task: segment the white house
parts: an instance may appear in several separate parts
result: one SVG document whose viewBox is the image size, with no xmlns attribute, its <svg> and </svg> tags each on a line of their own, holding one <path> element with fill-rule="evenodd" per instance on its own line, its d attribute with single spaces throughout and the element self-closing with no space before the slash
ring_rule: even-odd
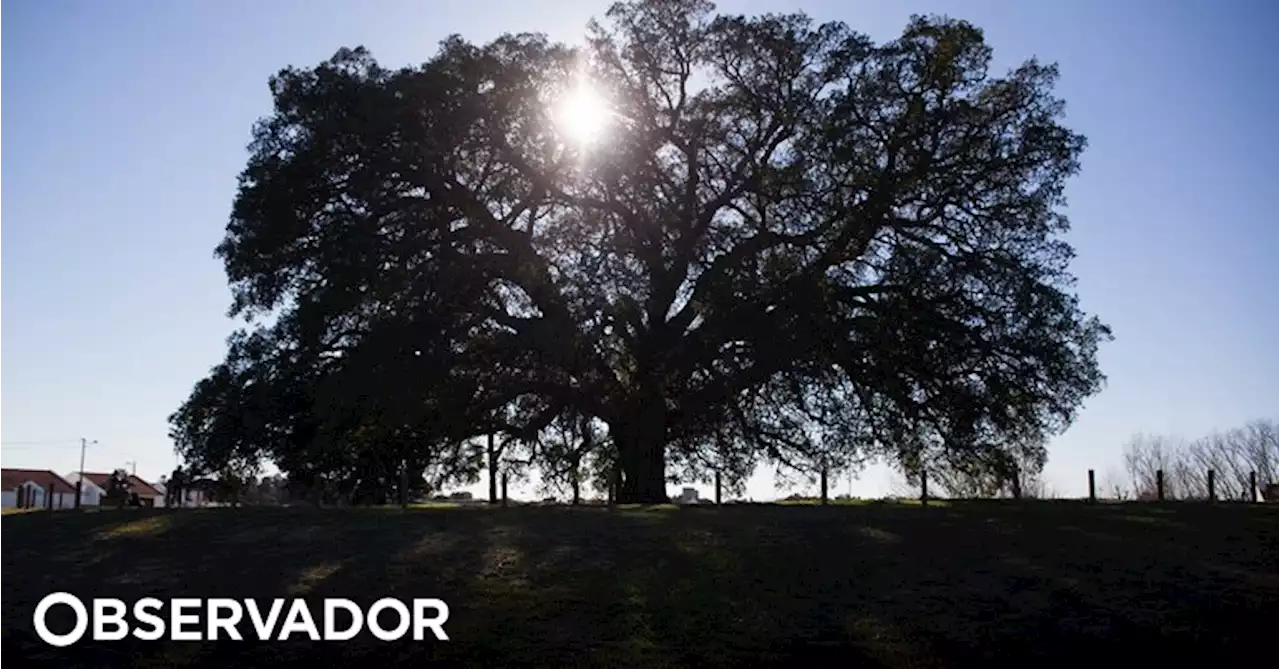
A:
<svg viewBox="0 0 1280 669">
<path fill-rule="evenodd" d="M 11 489 L 6 489 L 0 492 L 0 504 L 5 508 L 44 508 L 44 491 L 36 484 L 29 480 L 21 483 Z"/>
<path fill-rule="evenodd" d="M 75 507 L 75 488 L 62 477 L 50 470 L 16 469 L 0 469 L 0 507 L 10 508 L 70 509 Z"/>
<path fill-rule="evenodd" d="M 89 476 L 85 476 L 81 492 L 81 503 L 83 506 L 96 507 L 101 505 L 102 500 L 107 492 L 100 486 Z M 72 472 L 64 477 L 74 489 L 76 482 L 80 479 L 80 472 Z"/>
<path fill-rule="evenodd" d="M 204 506 L 210 503 L 209 496 L 203 488 L 199 487 L 193 489 L 188 489 L 184 491 L 180 506 L 185 507 L 199 507 Z M 167 489 L 167 482 L 163 481 L 151 485 L 159 494 L 155 501 L 155 507 L 162 507 L 166 505 Z"/>
</svg>

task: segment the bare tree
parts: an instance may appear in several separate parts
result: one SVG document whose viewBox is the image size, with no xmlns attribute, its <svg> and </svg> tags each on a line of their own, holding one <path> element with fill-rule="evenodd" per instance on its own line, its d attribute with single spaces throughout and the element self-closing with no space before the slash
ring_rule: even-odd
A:
<svg viewBox="0 0 1280 669">
<path fill-rule="evenodd" d="M 1241 455 L 1238 430 L 1233 430 L 1226 432 L 1215 432 L 1200 438 L 1191 443 L 1188 452 L 1200 475 L 1205 477 L 1206 497 L 1208 492 L 1207 476 L 1210 470 L 1215 472 L 1215 496 L 1219 498 L 1238 499 L 1248 490 L 1249 463 L 1237 456 Z"/>
<path fill-rule="evenodd" d="M 1095 481 L 1096 493 L 1099 498 L 1107 498 L 1119 501 L 1124 501 L 1139 497 L 1137 492 L 1133 485 L 1123 472 L 1113 467 L 1108 469 L 1099 480 Z"/>
<path fill-rule="evenodd" d="M 1258 485 L 1262 487 L 1280 481 L 1280 421 L 1260 419 L 1251 422 L 1241 428 L 1245 441 L 1245 455 L 1258 475 Z"/>
<path fill-rule="evenodd" d="M 1215 432 L 1189 442 L 1175 437 L 1156 435 L 1137 435 L 1125 445 L 1124 461 L 1129 484 L 1138 497 L 1155 497 L 1156 472 L 1164 471 L 1165 499 L 1204 499 L 1208 497 L 1208 471 L 1215 471 L 1215 497 L 1222 499 L 1251 499 L 1251 474 L 1256 474 L 1258 487 L 1263 489 L 1278 478 L 1277 466 L 1279 425 L 1273 420 L 1255 420 L 1243 426 L 1222 432 Z"/>
<path fill-rule="evenodd" d="M 1135 496 L 1139 498 L 1156 497 L 1158 472 L 1164 471 L 1166 497 L 1175 498 L 1174 489 L 1182 490 L 1191 485 L 1190 481 L 1179 481 L 1173 486 L 1175 478 L 1186 478 L 1185 461 L 1186 445 L 1171 438 L 1160 435 L 1138 434 L 1130 438 L 1124 449 L 1124 466 L 1128 479 L 1127 484 Z"/>
</svg>

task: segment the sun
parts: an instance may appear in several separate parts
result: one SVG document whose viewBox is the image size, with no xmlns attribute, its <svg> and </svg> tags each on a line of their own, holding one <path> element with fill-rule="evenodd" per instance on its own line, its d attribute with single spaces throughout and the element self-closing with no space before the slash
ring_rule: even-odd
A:
<svg viewBox="0 0 1280 669">
<path fill-rule="evenodd" d="M 607 99 L 587 81 L 579 81 L 559 102 L 553 111 L 553 118 L 560 133 L 567 139 L 582 148 L 588 147 L 598 142 L 606 135 L 613 118 L 613 113 Z"/>
</svg>

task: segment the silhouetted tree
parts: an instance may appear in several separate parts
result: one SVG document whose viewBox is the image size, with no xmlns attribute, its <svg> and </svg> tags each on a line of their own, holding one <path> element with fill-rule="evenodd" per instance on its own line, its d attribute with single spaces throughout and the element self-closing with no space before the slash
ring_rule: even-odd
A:
<svg viewBox="0 0 1280 669">
<path fill-rule="evenodd" d="M 526 444 L 566 411 L 607 424 L 621 502 L 666 502 L 667 463 L 728 444 L 746 461 L 801 462 L 837 443 L 843 459 L 882 455 L 900 461 L 982 462 L 1012 434 L 1048 435 L 1066 428 L 1082 400 L 1101 387 L 1095 349 L 1109 330 L 1080 310 L 1072 293 L 1062 191 L 1086 140 L 1059 124 L 1064 104 L 1051 93 L 1058 71 L 1033 59 L 1001 77 L 990 73 L 991 51 L 976 26 L 950 19 L 914 17 L 899 38 L 880 45 L 838 23 L 816 24 L 804 15 L 719 16 L 702 0 L 652 0 L 615 4 L 579 51 L 536 35 L 507 35 L 480 47 L 453 36 L 422 66 L 389 71 L 362 49 L 345 49 L 313 69 L 286 68 L 271 80 L 275 111 L 258 124 L 226 236 L 218 248 L 235 295 L 231 311 L 256 327 L 232 340 L 228 360 L 201 383 L 173 421 L 180 448 L 207 466 L 239 458 L 271 458 L 332 473 L 332 461 L 412 458 L 419 470 L 453 455 L 448 447 L 495 431 Z M 607 142 L 577 143 L 557 121 L 566 101 L 591 89 L 604 99 Z"/>
<path fill-rule="evenodd" d="M 934 461 L 928 469 L 931 488 L 935 494 L 951 498 L 1040 497 L 1046 489 L 1039 477 L 1047 460 L 1047 453 L 1042 441 L 1012 438 L 1010 442 L 1001 446 L 959 461 Z"/>
</svg>

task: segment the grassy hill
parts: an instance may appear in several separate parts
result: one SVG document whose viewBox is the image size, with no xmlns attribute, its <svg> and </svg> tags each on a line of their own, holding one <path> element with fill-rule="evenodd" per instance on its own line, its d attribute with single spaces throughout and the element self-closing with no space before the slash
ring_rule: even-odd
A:
<svg viewBox="0 0 1280 669">
<path fill-rule="evenodd" d="M 9 514 L 3 521 L 3 652 L 5 659 L 47 659 L 64 668 L 79 660 L 102 666 L 324 666 L 414 663 L 435 666 L 751 666 L 813 660 L 863 667 L 942 667 L 994 661 L 1086 662 L 1187 660 L 1193 655 L 1275 666 L 1277 619 L 1277 514 L 1275 506 L 961 502 L 944 505 L 739 506 L 630 509 L 549 507 L 314 510 L 274 508 Z M 366 605 L 381 597 L 438 597 L 450 604 L 449 641 L 381 643 L 365 634 L 350 643 L 149 643 L 132 640 L 59 649 L 43 646 L 30 629 L 35 603 L 57 589 L 89 598 L 192 597 L 348 597 Z"/>
</svg>

